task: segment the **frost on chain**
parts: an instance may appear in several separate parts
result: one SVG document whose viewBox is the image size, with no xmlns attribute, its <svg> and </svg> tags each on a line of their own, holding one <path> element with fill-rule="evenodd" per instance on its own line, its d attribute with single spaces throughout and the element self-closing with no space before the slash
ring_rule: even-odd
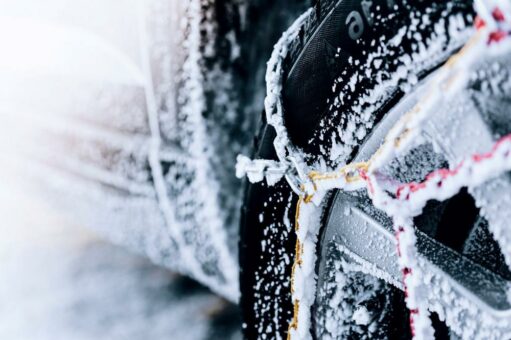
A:
<svg viewBox="0 0 511 340">
<path fill-rule="evenodd" d="M 264 179 L 266 179 L 266 183 L 271 186 L 279 182 L 287 171 L 287 166 L 281 164 L 280 162 L 260 159 L 253 160 L 238 154 L 236 168 L 236 176 L 239 178 L 247 177 L 251 183 L 256 183 L 260 182 Z"/>
</svg>

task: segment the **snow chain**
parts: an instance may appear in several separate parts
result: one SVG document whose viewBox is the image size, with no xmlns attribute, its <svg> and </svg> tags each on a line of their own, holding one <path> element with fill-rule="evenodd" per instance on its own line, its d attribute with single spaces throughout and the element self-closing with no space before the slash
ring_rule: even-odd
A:
<svg viewBox="0 0 511 340">
<path fill-rule="evenodd" d="M 380 147 L 367 162 L 349 164 L 334 172 L 324 173 L 312 171 L 305 177 L 293 167 L 292 161 L 265 163 L 270 167 L 277 169 L 272 171 L 286 178 L 299 198 L 296 208 L 295 227 L 297 238 L 295 249 L 295 259 L 292 270 L 291 289 L 293 296 L 294 313 L 288 329 L 288 339 L 294 338 L 293 334 L 298 334 L 300 338 L 306 337 L 304 332 L 297 332 L 300 326 L 301 307 L 310 309 L 310 305 L 304 306 L 299 299 L 294 296 L 296 289 L 296 271 L 303 265 L 304 242 L 300 239 L 301 229 L 308 226 L 300 226 L 301 212 L 306 204 L 314 204 L 315 195 L 334 189 L 349 191 L 366 188 L 374 206 L 386 212 L 393 220 L 405 290 L 407 306 L 410 312 L 410 321 L 412 332 L 415 338 L 433 338 L 434 333 L 429 318 L 429 313 L 422 297 L 416 293 L 421 284 L 420 280 L 415 280 L 411 277 L 421 274 L 415 259 L 417 253 L 413 223 L 413 216 L 406 213 L 423 207 L 428 200 L 436 196 L 453 197 L 464 185 L 472 187 L 511 169 L 511 134 L 497 141 L 492 150 L 485 154 L 476 154 L 462 162 L 452 170 L 441 169 L 429 174 L 423 182 L 403 184 L 394 191 L 395 197 L 390 196 L 387 189 L 380 185 L 378 169 L 394 157 L 401 153 L 417 134 L 417 123 L 427 119 L 427 102 L 433 99 L 440 91 L 448 95 L 450 89 L 456 89 L 460 84 L 464 68 L 459 65 L 469 65 L 477 59 L 479 50 L 491 44 L 499 42 L 509 36 L 510 31 L 501 8 L 510 14 L 509 6 L 499 7 L 505 0 L 479 1 L 474 1 L 479 15 L 476 21 L 477 32 L 461 51 L 448 60 L 430 86 L 429 91 L 413 109 L 406 114 L 402 118 L 391 130 Z M 415 194 L 426 188 L 433 190 L 427 195 L 419 196 Z M 409 258 L 402 259 L 405 252 Z"/>
</svg>

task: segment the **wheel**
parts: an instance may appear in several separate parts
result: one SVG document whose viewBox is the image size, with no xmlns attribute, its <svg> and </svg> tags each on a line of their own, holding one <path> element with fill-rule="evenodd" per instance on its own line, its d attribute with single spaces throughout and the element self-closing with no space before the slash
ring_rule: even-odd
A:
<svg viewBox="0 0 511 340">
<path fill-rule="evenodd" d="M 315 1 L 313 8 L 302 17 L 298 35 L 285 46 L 289 52 L 282 62 L 284 75 L 282 93 L 284 123 L 291 143 L 300 151 L 309 166 L 325 170 L 334 169 L 352 161 L 360 152 L 360 148 L 376 130 L 384 116 L 464 43 L 472 18 L 472 4 L 468 1 L 328 1 Z M 290 280 L 296 241 L 293 231 L 297 197 L 283 179 L 275 187 L 264 184 L 247 184 L 241 228 L 240 254 L 241 278 L 241 300 L 246 338 L 286 338 L 293 315 Z M 324 235 L 329 235 L 329 220 L 340 196 L 335 193 L 326 205 L 317 253 L 321 255 L 317 265 L 318 281 L 318 298 L 313 309 L 313 334 L 318 338 L 409 338 L 411 334 L 402 292 L 385 281 L 356 271 L 341 277 L 332 274 L 341 271 L 341 264 L 330 249 L 333 241 Z M 254 152 L 254 158 L 277 159 L 273 144 L 276 134 L 274 128 L 263 119 Z M 379 314 L 377 322 L 368 323 L 367 315 Z M 440 322 L 435 322 L 439 329 L 443 327 Z M 335 282 L 336 277 L 344 283 Z"/>
</svg>

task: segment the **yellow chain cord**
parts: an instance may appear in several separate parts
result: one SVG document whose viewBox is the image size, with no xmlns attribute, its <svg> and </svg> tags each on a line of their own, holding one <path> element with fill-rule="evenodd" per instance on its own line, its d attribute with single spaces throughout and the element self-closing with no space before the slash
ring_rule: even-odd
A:
<svg viewBox="0 0 511 340">
<path fill-rule="evenodd" d="M 302 264 L 302 253 L 303 249 L 298 236 L 297 236 L 295 250 L 295 258 L 292 269 L 291 278 L 291 292 L 294 293 L 294 281 L 296 268 Z M 293 300 L 293 318 L 289 325 L 288 329 L 287 340 L 291 340 L 291 330 L 296 330 L 298 326 L 298 317 L 300 305 L 298 300 Z M 300 210 L 301 206 L 305 199 L 303 196 L 300 196 L 296 206 L 295 219 L 295 231 L 296 235 L 297 235 L 300 227 L 299 222 Z"/>
</svg>

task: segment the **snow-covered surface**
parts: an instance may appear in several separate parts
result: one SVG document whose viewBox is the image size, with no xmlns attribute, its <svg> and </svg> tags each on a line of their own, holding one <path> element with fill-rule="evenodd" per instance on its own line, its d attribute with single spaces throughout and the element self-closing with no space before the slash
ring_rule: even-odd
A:
<svg viewBox="0 0 511 340">
<path fill-rule="evenodd" d="M 35 197 L 32 188 L 25 186 L 22 179 L 15 171 L 5 171 L 10 167 L 0 160 L 0 216 L 2 216 L 0 246 L 0 338 L 7 340 L 32 340 L 153 339 L 241 339 L 238 309 L 198 284 L 153 264 L 148 260 L 104 241 L 89 231 L 49 207 L 47 203 Z"/>
</svg>

